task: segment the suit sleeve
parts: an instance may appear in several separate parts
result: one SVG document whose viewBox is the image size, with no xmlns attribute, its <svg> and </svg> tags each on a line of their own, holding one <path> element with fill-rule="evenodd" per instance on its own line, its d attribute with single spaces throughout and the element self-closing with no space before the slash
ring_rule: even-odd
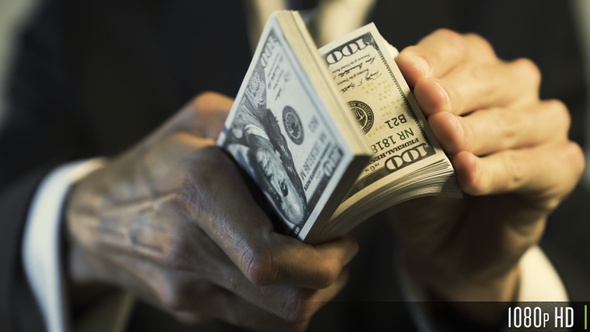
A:
<svg viewBox="0 0 590 332">
<path fill-rule="evenodd" d="M 24 275 L 23 267 L 20 258 L 20 250 L 23 228 L 31 198 L 38 184 L 44 176 L 44 170 L 40 170 L 7 187 L 2 187 L 3 192 L 0 196 L 0 268 L 2 272 L 0 276 L 0 329 L 8 331 L 44 331 L 44 327 L 42 317 L 34 297 Z"/>
<path fill-rule="evenodd" d="M 24 276 L 21 258 L 21 248 L 24 225 L 32 198 L 39 184 L 48 172 L 56 166 L 68 160 L 81 158 L 85 149 L 84 129 L 79 116 L 74 113 L 77 102 L 68 72 L 68 60 L 64 56 L 65 42 L 64 25 L 60 19 L 64 14 L 60 1 L 41 1 L 28 27 L 21 36 L 11 69 L 6 96 L 7 113 L 0 129 L 0 272 L 0 330 L 13 331 L 45 331 L 39 309 Z"/>
</svg>

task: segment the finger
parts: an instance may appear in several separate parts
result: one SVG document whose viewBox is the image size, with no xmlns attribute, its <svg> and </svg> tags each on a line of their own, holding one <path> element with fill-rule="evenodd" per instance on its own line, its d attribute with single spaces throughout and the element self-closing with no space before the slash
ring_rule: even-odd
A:
<svg viewBox="0 0 590 332">
<path fill-rule="evenodd" d="M 172 313 L 177 319 L 185 324 L 192 325 L 203 325 L 208 323 L 214 320 L 214 316 L 209 313 L 203 314 L 205 313 L 185 312 L 176 312 Z"/>
<path fill-rule="evenodd" d="M 211 92 L 207 92 L 200 95 L 192 101 L 193 112 L 195 112 L 195 118 L 192 123 L 196 126 L 192 131 L 198 133 L 201 137 L 216 139 L 223 127 L 226 118 L 233 104 L 233 99 L 221 94 Z"/>
<path fill-rule="evenodd" d="M 287 284 L 313 288 L 321 288 L 330 285 L 340 273 L 343 266 L 347 264 L 357 252 L 358 246 L 355 240 L 349 237 L 317 246 L 306 244 L 296 239 L 275 233 L 272 224 L 264 212 L 255 201 L 236 168 L 220 150 L 211 149 L 205 153 L 201 153 L 195 160 L 201 171 L 187 179 L 181 194 L 177 196 L 186 207 L 190 218 L 198 223 L 206 233 L 241 270 L 249 280 L 258 285 L 279 284 Z"/>
<path fill-rule="evenodd" d="M 418 81 L 424 78 L 439 78 L 443 76 L 454 68 L 468 61 L 479 63 L 486 63 L 498 61 L 491 45 L 486 40 L 475 34 L 466 34 L 462 35 L 453 31 L 446 29 L 439 29 L 424 38 L 416 45 L 405 48 L 395 59 L 409 85 L 413 87 Z"/>
<path fill-rule="evenodd" d="M 414 89 L 414 95 L 424 113 L 428 115 L 440 112 L 448 112 L 459 115 L 468 113 L 477 109 L 508 106 L 520 106 L 537 100 L 540 81 L 540 72 L 536 65 L 527 59 L 521 59 L 509 62 L 500 62 L 480 64 L 466 64 L 458 66 L 440 78 L 426 78 L 417 82 Z"/>
<path fill-rule="evenodd" d="M 184 302 L 162 302 L 157 299 L 141 297 L 147 302 L 174 317 L 185 324 L 198 326 L 208 323 L 214 319 L 219 319 L 233 325 L 250 329 L 254 331 L 303 331 L 312 316 L 290 320 L 281 317 L 242 298 L 238 295 L 221 287 L 203 281 L 193 280 L 192 284 L 199 287 L 184 288 Z"/>
<path fill-rule="evenodd" d="M 480 110 L 463 117 L 444 112 L 431 115 L 428 120 L 433 131 L 445 151 L 449 154 L 455 154 L 461 151 L 467 151 L 477 155 L 484 155 L 508 149 L 528 147 L 552 140 L 566 140 L 570 121 L 570 115 L 564 104 L 556 100 L 551 100 L 518 109 L 510 108 L 497 108 Z"/>
<path fill-rule="evenodd" d="M 440 29 L 425 37 L 416 45 L 405 48 L 396 58 L 396 62 L 409 85 L 413 87 L 420 79 L 430 77 L 440 77 L 463 61 L 467 56 L 467 44 L 465 38 L 459 34 L 450 30 L 444 29 Z"/>
<path fill-rule="evenodd" d="M 284 305 L 277 306 L 277 304 L 306 300 L 308 296 L 313 301 L 328 301 L 342 288 L 347 277 L 347 273 L 338 262 L 343 258 L 337 257 L 332 264 L 328 259 L 322 258 L 326 265 L 334 264 L 332 268 L 322 267 L 331 273 L 338 273 L 332 280 L 323 280 L 326 284 L 324 288 L 319 291 L 311 289 L 288 286 L 259 286 L 251 282 L 246 276 L 212 240 L 198 227 L 191 223 L 185 223 L 183 227 L 178 227 L 176 232 L 167 235 L 167 241 L 149 245 L 154 248 L 161 248 L 158 255 L 150 254 L 139 257 L 134 254 L 127 254 L 120 253 L 117 257 L 127 263 L 119 264 L 126 267 L 134 266 L 133 271 L 142 271 L 141 275 L 149 276 L 147 283 L 161 302 L 170 303 L 172 307 L 186 306 L 186 300 L 190 303 L 192 299 L 187 297 L 184 289 L 191 289 L 195 291 L 201 291 L 194 281 L 195 277 L 211 282 L 238 294 L 242 297 L 280 315 L 286 315 L 281 309 Z M 318 251 L 325 256 L 338 256 L 342 254 L 334 243 L 327 243 L 318 247 Z M 285 262 L 289 264 L 294 257 L 286 251 L 276 248 L 277 262 Z M 326 272 L 319 270 L 317 275 L 308 276 L 304 275 L 300 277 L 306 281 L 326 278 Z M 298 266 L 285 268 L 289 270 L 298 271 Z M 301 243 L 297 240 L 288 238 L 293 241 Z M 280 257 L 286 253 L 287 257 Z"/>
<path fill-rule="evenodd" d="M 568 141 L 525 149 L 504 151 L 481 158 L 475 156 L 468 152 L 460 152 L 451 158 L 452 163 L 455 168 L 459 185 L 466 193 L 477 196 L 510 193 L 524 194 L 531 199 L 531 203 L 541 208 L 550 210 L 556 207 L 563 197 L 572 190 L 579 179 L 584 166 L 583 154 L 578 144 Z"/>
<path fill-rule="evenodd" d="M 160 284 L 169 285 L 169 287 L 151 287 L 160 290 L 159 297 L 169 307 L 179 310 L 186 311 L 195 306 L 195 299 L 200 299 L 206 303 L 205 312 L 208 308 L 211 301 L 206 300 L 206 296 L 214 296 L 218 290 L 223 289 L 236 295 L 262 309 L 288 321 L 298 321 L 309 318 L 324 304 L 336 296 L 346 284 L 349 274 L 347 269 L 342 269 L 340 273 L 330 285 L 321 289 L 314 289 L 283 285 L 261 286 L 251 283 L 241 271 L 226 257 L 217 257 L 213 263 L 206 259 L 196 262 L 207 267 L 197 267 L 198 275 L 207 279 L 206 283 L 195 282 L 195 273 L 191 271 L 180 271 L 176 269 L 169 269 L 159 273 L 151 273 L 156 280 L 158 275 L 164 275 L 159 279 L 165 279 Z M 215 254 L 216 246 L 211 248 L 201 248 L 212 253 L 212 256 L 224 255 L 220 252 Z M 220 287 L 211 288 L 212 284 Z"/>
<path fill-rule="evenodd" d="M 238 291 L 238 295 L 268 312 L 270 312 L 283 319 L 290 321 L 300 321 L 309 319 L 325 304 L 334 298 L 342 289 L 347 283 L 349 276 L 349 271 L 345 268 L 335 281 L 328 287 L 321 289 L 312 289 L 288 286 L 259 286 L 254 288 L 258 293 L 256 297 L 249 294 L 245 297 Z"/>
<path fill-rule="evenodd" d="M 281 317 L 258 306 L 222 288 L 219 288 L 204 298 L 203 303 L 206 303 L 207 309 L 216 317 L 233 325 L 240 326 L 255 331 L 304 331 L 309 323 L 311 316 L 306 314 L 301 316 L 294 313 L 288 318 Z"/>
<path fill-rule="evenodd" d="M 174 276 L 172 286 L 173 292 L 169 291 L 164 300 L 160 299 L 157 305 L 186 322 L 200 323 L 212 316 L 219 318 L 234 324 L 259 330 L 266 324 L 265 330 L 277 331 L 277 327 L 305 325 L 319 309 L 339 292 L 345 284 L 348 278 L 348 273 L 343 273 L 333 285 L 325 289 L 315 290 L 283 286 L 276 286 L 264 287 L 249 285 L 249 292 L 240 287 L 234 287 L 237 289 L 228 289 L 220 287 L 213 283 L 195 279 L 192 273 L 172 271 L 168 272 Z M 245 298 L 244 293 L 248 293 Z"/>
<path fill-rule="evenodd" d="M 242 326 L 251 327 L 272 322 L 278 325 L 296 323 L 295 325 L 308 321 L 318 309 L 336 296 L 348 281 L 348 270 L 344 271 L 331 286 L 320 290 L 316 290 L 286 286 L 257 286 L 252 284 L 232 265 L 236 273 L 227 275 L 220 273 L 218 278 L 209 281 L 201 278 L 192 271 L 182 271 L 165 267 L 157 263 L 127 254 L 112 256 L 111 260 L 113 264 L 105 274 L 110 278 L 115 277 L 114 283 L 131 291 L 137 296 L 188 323 L 195 324 L 204 323 L 214 316 Z M 233 288 L 228 289 L 218 285 L 223 284 Z M 219 266 L 209 266 L 213 270 Z"/>
<path fill-rule="evenodd" d="M 271 234 L 267 243 L 272 252 L 268 259 L 261 258 L 264 254 L 259 256 L 249 263 L 247 277 L 256 284 L 263 285 L 296 285 L 307 288 L 318 289 L 330 287 L 341 275 L 344 267 L 351 261 L 358 251 L 358 243 L 352 236 L 346 236 L 340 239 L 317 245 L 311 245 L 303 243 L 299 240 L 274 233 Z"/>
<path fill-rule="evenodd" d="M 170 133 L 185 132 L 203 139 L 215 140 L 223 127 L 226 118 L 233 103 L 233 99 L 222 94 L 211 92 L 204 92 L 196 97 L 184 106 L 177 114 L 158 129 L 154 134 L 150 136 L 150 141 L 158 139 Z"/>
</svg>

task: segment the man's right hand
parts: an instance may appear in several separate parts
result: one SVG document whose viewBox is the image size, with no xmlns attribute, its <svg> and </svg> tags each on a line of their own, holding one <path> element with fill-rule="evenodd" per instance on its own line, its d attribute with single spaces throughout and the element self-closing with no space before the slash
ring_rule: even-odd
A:
<svg viewBox="0 0 590 332">
<path fill-rule="evenodd" d="M 219 94 L 207 93 L 199 96 L 150 137 L 79 182 L 72 191 L 66 207 L 66 216 L 69 263 L 68 272 L 74 286 L 97 283 L 118 286 L 160 307 L 186 322 L 201 323 L 212 318 L 218 318 L 237 325 L 257 330 L 300 330 L 305 328 L 316 311 L 339 292 L 347 280 L 346 266 L 358 250 L 357 242 L 349 237 L 320 245 L 312 246 L 290 237 L 275 233 L 268 217 L 255 201 L 234 163 L 214 143 L 233 101 Z"/>
</svg>

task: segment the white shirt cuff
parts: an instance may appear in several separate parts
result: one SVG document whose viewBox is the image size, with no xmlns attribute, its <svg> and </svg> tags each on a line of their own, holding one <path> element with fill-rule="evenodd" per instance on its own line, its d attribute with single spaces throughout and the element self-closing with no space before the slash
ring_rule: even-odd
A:
<svg viewBox="0 0 590 332">
<path fill-rule="evenodd" d="M 60 246 L 61 241 L 61 223 L 63 203 L 71 185 L 93 171 L 102 166 L 103 159 L 91 159 L 93 160 L 75 162 L 64 165 L 52 171 L 41 183 L 32 201 L 25 227 L 22 249 L 22 258 L 27 279 L 40 306 L 47 328 L 49 332 L 59 332 L 67 330 L 67 314 L 65 309 L 66 305 L 63 286 Z"/>
<path fill-rule="evenodd" d="M 522 258 L 520 263 L 521 275 L 520 287 L 517 301 L 522 302 L 539 302 L 543 301 L 560 302 L 568 302 L 569 300 L 566 290 L 561 279 L 552 265 L 541 249 L 537 246 L 529 249 Z"/>
</svg>

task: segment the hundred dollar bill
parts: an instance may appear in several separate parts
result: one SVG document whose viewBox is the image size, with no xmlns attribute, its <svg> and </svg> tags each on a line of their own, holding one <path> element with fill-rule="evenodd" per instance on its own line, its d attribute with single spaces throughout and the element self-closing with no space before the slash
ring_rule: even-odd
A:
<svg viewBox="0 0 590 332">
<path fill-rule="evenodd" d="M 249 68 L 217 143 L 232 156 L 263 194 L 272 220 L 281 220 L 282 230 L 308 242 L 316 243 L 341 236 L 372 215 L 406 200 L 426 195 L 460 196 L 451 164 L 436 140 L 394 60 L 395 53 L 379 34 L 375 26 L 370 24 L 324 47 L 318 51 L 298 13 L 285 11 L 273 14 L 263 32 Z"/>
<path fill-rule="evenodd" d="M 426 195 L 439 194 L 453 196 L 460 196 L 451 164 L 436 140 L 394 60 L 396 50 L 382 38 L 374 24 L 369 24 L 336 41 L 324 46 L 319 50 L 328 66 L 332 78 L 358 123 L 367 139 L 373 155 L 348 194 L 347 198 L 338 209 L 333 219 L 347 226 L 333 225 L 329 227 L 341 227 L 345 232 L 366 217 L 410 198 Z"/>
<path fill-rule="evenodd" d="M 361 134 L 349 134 L 359 131 L 353 118 L 342 116 L 348 111 L 329 75 L 327 69 L 297 13 L 279 12 L 271 17 L 262 35 L 247 73 L 217 143 L 221 147 L 229 152 L 261 190 L 274 211 L 276 217 L 282 220 L 287 232 L 304 240 L 314 224 L 328 221 L 370 156 L 370 152 Z"/>
</svg>

